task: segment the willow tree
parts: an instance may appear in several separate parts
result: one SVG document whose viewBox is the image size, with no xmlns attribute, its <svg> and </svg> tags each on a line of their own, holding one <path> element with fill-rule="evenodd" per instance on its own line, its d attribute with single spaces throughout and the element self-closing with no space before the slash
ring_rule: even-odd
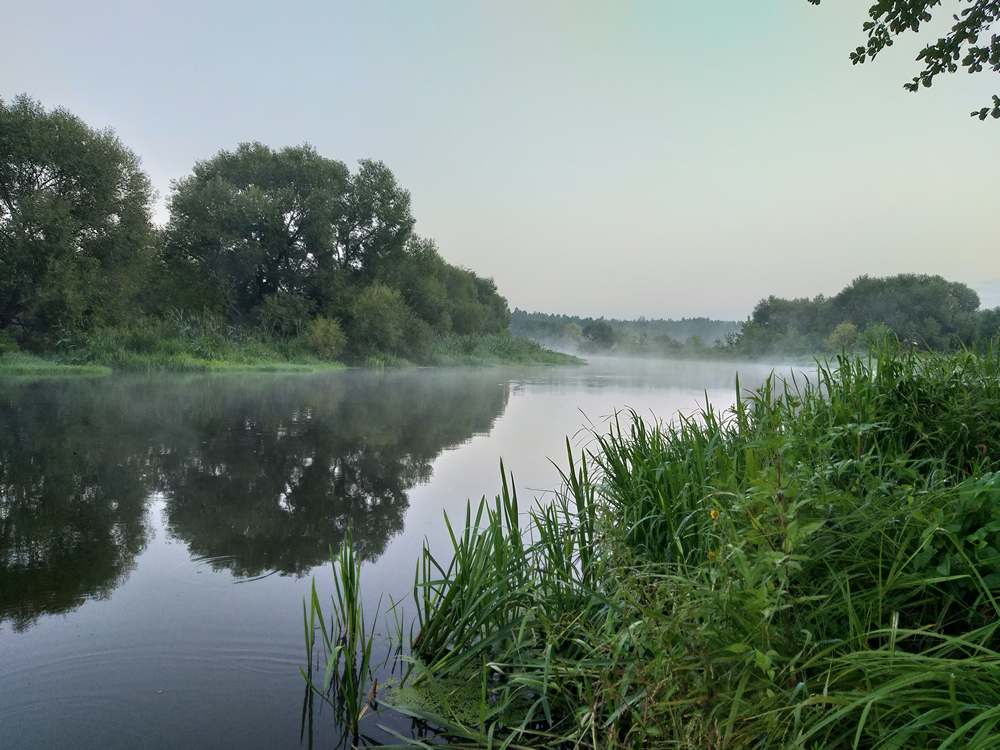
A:
<svg viewBox="0 0 1000 750">
<path fill-rule="evenodd" d="M 0 328 L 19 339 L 54 338 L 102 324 L 114 323 L 129 314 L 143 285 L 153 239 L 150 220 L 151 186 L 136 156 L 109 130 L 95 130 L 64 109 L 45 110 L 40 103 L 22 95 L 7 103 L 0 100 Z"/>
<path fill-rule="evenodd" d="M 362 161 L 354 174 L 340 161 L 326 158 L 307 145 L 275 150 L 260 143 L 246 143 L 196 164 L 191 175 L 176 182 L 170 202 L 171 216 L 166 235 L 166 261 L 184 281 L 176 294 L 201 294 L 201 299 L 177 300 L 190 306 L 224 307 L 236 319 L 257 315 L 265 308 L 309 311 L 327 309 L 340 289 L 374 277 L 380 264 L 401 253 L 413 227 L 408 193 L 397 184 L 391 172 L 380 162 Z"/>
</svg>

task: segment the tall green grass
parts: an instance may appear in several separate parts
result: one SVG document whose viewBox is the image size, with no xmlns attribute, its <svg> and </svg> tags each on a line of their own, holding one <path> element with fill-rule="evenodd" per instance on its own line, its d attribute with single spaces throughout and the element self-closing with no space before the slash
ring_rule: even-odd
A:
<svg viewBox="0 0 1000 750">
<path fill-rule="evenodd" d="M 23 377 L 101 376 L 110 374 L 111 369 L 105 366 L 90 364 L 67 364 L 20 352 L 0 353 L 0 376 Z"/>
<path fill-rule="evenodd" d="M 268 336 L 256 329 L 230 325 L 212 315 L 193 315 L 178 312 L 163 318 L 144 318 L 118 327 L 95 330 L 83 336 L 61 341 L 57 359 L 69 364 L 97 364 L 121 371 L 149 371 L 160 370 L 184 372 L 240 371 L 245 370 L 278 371 L 311 370 L 338 365 L 318 358 L 303 337 L 283 338 Z"/>
<path fill-rule="evenodd" d="M 334 594 L 325 615 L 314 580 L 308 605 L 303 601 L 303 620 L 307 653 L 307 667 L 302 671 L 311 700 L 314 695 L 332 706 L 339 725 L 348 730 L 345 736 L 356 742 L 360 735 L 360 721 L 375 704 L 379 685 L 373 673 L 372 655 L 374 642 L 374 625 L 378 618 L 377 611 L 368 626 L 361 596 L 361 561 L 353 550 L 352 535 L 349 531 L 333 564 Z"/>
<path fill-rule="evenodd" d="M 176 312 L 162 318 L 140 318 L 118 327 L 101 329 L 63 339 L 43 357 L 0 350 L 0 375 L 81 374 L 106 374 L 112 371 L 226 372 L 231 371 L 311 371 L 341 367 L 341 363 L 322 358 L 307 335 L 283 337 L 268 334 L 259 328 L 231 325 L 213 315 Z M 581 364 L 577 358 L 551 351 L 533 342 L 503 334 L 476 336 L 446 336 L 435 340 L 427 363 L 437 365 L 558 364 Z M 413 364 L 396 355 L 370 354 L 351 363 L 375 369 Z"/>
<path fill-rule="evenodd" d="M 469 506 L 462 519 L 447 519 L 451 549 L 425 549 L 417 567 L 413 593 L 419 611 L 410 650 L 415 666 L 408 689 L 389 699 L 398 709 L 437 728 L 455 748 L 987 748 L 1000 742 L 1000 353 L 925 356 L 887 348 L 867 358 L 844 358 L 819 366 L 812 377 L 772 378 L 721 413 L 710 406 L 679 422 L 651 426 L 630 413 L 577 458 L 568 448 L 563 490 L 552 503 L 536 504 L 524 514 L 507 477 L 496 500 Z"/>
</svg>

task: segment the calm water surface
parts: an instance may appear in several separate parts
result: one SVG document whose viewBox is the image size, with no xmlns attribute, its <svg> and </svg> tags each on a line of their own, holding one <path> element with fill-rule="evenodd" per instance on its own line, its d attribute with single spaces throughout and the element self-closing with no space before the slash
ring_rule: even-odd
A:
<svg viewBox="0 0 1000 750">
<path fill-rule="evenodd" d="M 663 417 L 692 409 L 707 396 L 716 406 L 732 403 L 735 364 L 605 360 L 574 368 L 423 370 L 382 373 L 355 371 L 318 375 L 160 377 L 0 382 L 0 748 L 294 748 L 311 744 L 301 733 L 304 684 L 298 670 L 304 662 L 301 605 L 313 575 L 324 594 L 331 589 L 327 550 L 339 543 L 349 525 L 363 557 L 367 604 L 373 609 L 382 593 L 401 598 L 410 591 L 415 560 L 424 539 L 446 549 L 441 512 L 461 512 L 467 499 L 497 492 L 501 457 L 514 473 L 523 502 L 557 485 L 557 474 L 547 458 L 562 459 L 566 435 L 581 447 L 589 438 L 581 428 L 626 407 Z M 334 747 L 341 737 L 328 712 L 314 715 L 313 747 Z M 406 723 L 383 712 L 365 722 L 376 738 L 380 722 L 406 730 Z M 739 366 L 743 384 L 759 382 L 771 368 Z"/>
</svg>

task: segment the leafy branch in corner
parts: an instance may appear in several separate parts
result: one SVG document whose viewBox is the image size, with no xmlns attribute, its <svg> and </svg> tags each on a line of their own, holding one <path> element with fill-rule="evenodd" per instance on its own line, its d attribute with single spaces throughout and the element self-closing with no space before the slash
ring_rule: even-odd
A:
<svg viewBox="0 0 1000 750">
<path fill-rule="evenodd" d="M 924 64 L 924 69 L 903 87 L 914 93 L 922 87 L 930 87 L 937 76 L 943 73 L 955 73 L 962 67 L 969 73 L 979 73 L 988 68 L 1000 74 L 1000 34 L 989 34 L 990 30 L 1000 17 L 1000 0 L 960 0 L 966 7 L 953 16 L 953 24 L 947 34 L 922 49 L 916 59 Z M 884 49 L 893 45 L 894 38 L 908 31 L 919 33 L 922 25 L 930 22 L 932 18 L 931 9 L 941 5 L 941 0 L 880 0 L 869 7 L 869 19 L 862 27 L 867 36 L 867 42 L 850 53 L 852 64 L 861 64 L 873 59 Z M 972 112 L 971 116 L 984 120 L 989 116 L 1000 120 L 1000 96 L 992 95 L 992 104 Z M 807 0 L 818 6 L 822 0 Z"/>
</svg>

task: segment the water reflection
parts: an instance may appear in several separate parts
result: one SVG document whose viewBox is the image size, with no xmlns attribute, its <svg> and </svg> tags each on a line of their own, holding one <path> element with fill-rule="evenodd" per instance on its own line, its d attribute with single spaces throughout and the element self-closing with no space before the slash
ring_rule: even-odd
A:
<svg viewBox="0 0 1000 750">
<path fill-rule="evenodd" d="M 106 597 L 130 573 L 135 556 L 146 546 L 146 503 L 152 474 L 150 449 L 141 441 L 142 427 L 125 417 L 120 405 L 92 397 L 88 384 L 40 383 L 4 388 L 0 400 L 0 622 L 8 618 L 16 630 L 28 627 L 40 613 L 63 613 L 79 605 L 86 596 Z"/>
<path fill-rule="evenodd" d="M 146 516 L 150 498 L 159 493 L 164 497 L 168 532 L 188 545 L 191 552 L 243 578 L 274 571 L 297 575 L 322 562 L 350 525 L 362 556 L 376 558 L 393 535 L 401 531 L 410 488 L 430 477 L 431 463 L 441 451 L 488 431 L 507 406 L 509 387 L 493 374 L 442 373 L 432 379 L 401 371 L 374 378 L 369 372 L 290 377 L 262 376 L 7 383 L 0 386 L 0 623 L 8 619 L 16 630 L 26 629 L 42 614 L 67 612 L 89 597 L 107 596 L 126 578 L 148 539 Z"/>
</svg>

